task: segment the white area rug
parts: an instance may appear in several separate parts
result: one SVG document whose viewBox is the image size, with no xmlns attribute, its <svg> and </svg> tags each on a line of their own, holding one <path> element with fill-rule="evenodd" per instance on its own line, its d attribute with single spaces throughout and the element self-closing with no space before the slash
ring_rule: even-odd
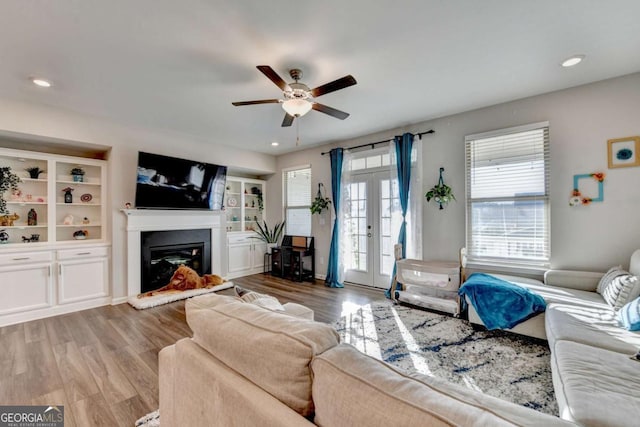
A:
<svg viewBox="0 0 640 427">
<path fill-rule="evenodd" d="M 180 292 L 163 294 L 147 297 L 139 298 L 136 296 L 129 296 L 128 303 L 135 308 L 140 310 L 157 306 L 188 298 L 195 296 L 218 291 L 230 288 L 234 286 L 233 282 L 229 281 L 208 289 L 197 289 Z"/>
<path fill-rule="evenodd" d="M 427 311 L 415 309 L 385 301 L 381 301 L 355 308 L 346 314 L 335 325 L 343 341 L 351 344 L 363 352 L 408 372 L 435 376 L 490 395 L 552 415 L 558 416 L 558 409 L 552 382 L 550 362 L 550 351 L 543 341 L 500 331 L 475 331 L 468 321 Z"/>
</svg>

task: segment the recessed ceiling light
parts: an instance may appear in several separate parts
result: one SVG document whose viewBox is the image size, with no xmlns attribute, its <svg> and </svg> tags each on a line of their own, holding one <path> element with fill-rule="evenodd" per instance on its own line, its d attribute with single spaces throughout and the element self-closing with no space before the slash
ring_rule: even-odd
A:
<svg viewBox="0 0 640 427">
<path fill-rule="evenodd" d="M 274 141 L 275 142 L 273 142 L 270 144 L 274 147 L 279 146 L 279 143 Z"/>
<path fill-rule="evenodd" d="M 47 88 L 52 86 L 51 82 L 48 81 L 43 79 L 37 78 L 33 78 L 31 79 L 34 84 L 40 87 Z"/>
<path fill-rule="evenodd" d="M 574 55 L 564 61 L 560 64 L 564 67 L 571 67 L 576 65 L 580 63 L 585 57 L 585 55 Z"/>
</svg>

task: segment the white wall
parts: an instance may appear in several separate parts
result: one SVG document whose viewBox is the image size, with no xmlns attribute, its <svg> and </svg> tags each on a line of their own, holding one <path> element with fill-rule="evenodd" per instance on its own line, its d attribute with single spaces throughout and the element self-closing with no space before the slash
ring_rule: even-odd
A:
<svg viewBox="0 0 640 427">
<path fill-rule="evenodd" d="M 133 202 L 135 198 L 137 151 L 144 151 L 184 158 L 200 159 L 206 162 L 228 165 L 232 170 L 251 171 L 256 175 L 274 173 L 276 164 L 275 158 L 270 155 L 251 152 L 217 144 L 214 138 L 207 140 L 160 130 L 154 131 L 115 124 L 104 120 L 42 105 L 27 104 L 0 99 L 0 133 L 14 132 L 34 135 L 34 139 L 57 138 L 63 140 L 75 141 L 89 148 L 93 143 L 103 147 L 111 147 L 109 165 L 109 219 L 111 223 L 112 257 L 112 275 L 113 297 L 126 296 L 126 253 L 125 216 L 118 211 L 123 208 L 125 202 Z"/>
<path fill-rule="evenodd" d="M 330 162 L 328 157 L 319 154 L 335 146 L 350 146 L 382 140 L 404 132 L 419 132 L 434 128 L 435 134 L 423 136 L 423 194 L 437 181 L 439 167 L 445 167 L 445 182 L 452 187 L 458 200 L 440 211 L 435 203 L 425 204 L 423 211 L 423 255 L 425 259 L 457 259 L 458 250 L 465 244 L 465 216 L 464 137 L 470 134 L 543 121 L 550 122 L 551 176 L 551 238 L 552 268 L 575 268 L 602 270 L 616 264 L 627 265 L 633 249 L 640 248 L 640 167 L 607 169 L 607 139 L 640 135 L 640 73 L 618 78 L 476 110 L 391 130 L 357 139 L 278 156 L 277 169 L 303 164 L 312 164 L 314 192 L 318 181 L 323 182 L 330 191 Z M 572 175 L 604 171 L 607 175 L 604 185 L 604 202 L 571 208 L 567 203 L 573 187 Z M 327 257 L 330 243 L 330 224 L 320 227 L 314 215 L 313 233 L 316 237 L 317 257 Z M 281 173 L 275 173 L 268 182 L 268 194 L 282 196 Z M 269 219 L 281 217 L 280 203 L 268 204 Z M 319 273 L 326 273 L 326 262 L 317 268 Z"/>
</svg>

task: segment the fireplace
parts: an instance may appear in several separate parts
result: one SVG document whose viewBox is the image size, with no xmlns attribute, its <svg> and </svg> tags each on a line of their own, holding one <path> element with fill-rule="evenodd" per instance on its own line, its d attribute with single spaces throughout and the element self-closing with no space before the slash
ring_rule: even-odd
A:
<svg viewBox="0 0 640 427">
<path fill-rule="evenodd" d="M 141 233 L 141 292 L 152 291 L 168 284 L 171 277 L 177 268 L 183 264 L 193 269 L 200 275 L 211 274 L 211 234 L 209 229 L 194 229 L 190 230 L 151 231 Z"/>
<path fill-rule="evenodd" d="M 127 216 L 127 293 L 129 297 L 137 295 L 147 288 L 143 284 L 143 257 L 143 235 L 156 235 L 162 239 L 167 231 L 174 232 L 178 239 L 174 240 L 153 240 L 148 244 L 159 250 L 161 257 L 168 257 L 167 262 L 179 262 L 186 253 L 197 258 L 191 262 L 202 265 L 202 274 L 210 273 L 225 277 L 227 273 L 226 227 L 224 211 L 198 211 L 126 209 L 122 211 Z M 203 243 L 200 261 L 198 252 L 200 243 Z M 167 253 L 170 249 L 178 253 L 171 254 Z M 172 249 L 164 246 L 179 246 Z M 190 245 L 185 248 L 179 245 Z M 192 255 L 195 248 L 197 253 Z M 184 239 L 187 234 L 190 238 Z M 160 287 L 168 283 L 162 283 Z M 191 247 L 195 243 L 199 244 Z M 196 236 L 192 235 L 195 231 Z"/>
</svg>

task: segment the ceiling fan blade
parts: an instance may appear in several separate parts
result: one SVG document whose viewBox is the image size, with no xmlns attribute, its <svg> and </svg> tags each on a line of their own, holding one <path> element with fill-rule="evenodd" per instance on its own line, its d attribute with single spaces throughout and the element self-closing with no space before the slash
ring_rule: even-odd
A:
<svg viewBox="0 0 640 427">
<path fill-rule="evenodd" d="M 287 127 L 291 126 L 293 122 L 295 117 L 287 113 L 285 113 L 285 117 L 284 118 L 281 126 L 283 127 Z"/>
<path fill-rule="evenodd" d="M 252 105 L 259 104 L 278 103 L 281 101 L 278 99 L 265 99 L 263 100 L 246 101 L 238 102 L 232 102 L 232 105 L 237 106 Z"/>
<path fill-rule="evenodd" d="M 256 67 L 268 78 L 282 90 L 285 91 L 290 90 L 289 86 L 270 66 L 264 65 L 260 65 Z"/>
<path fill-rule="evenodd" d="M 313 97 L 318 97 L 322 95 L 342 89 L 353 85 L 358 84 L 357 83 L 354 77 L 350 75 L 346 76 L 326 84 L 320 86 L 315 88 L 310 91 Z"/>
<path fill-rule="evenodd" d="M 339 119 L 343 120 L 349 117 L 349 113 L 344 112 L 325 105 L 317 103 L 313 103 L 312 108 L 317 111 L 324 113 Z"/>
</svg>

